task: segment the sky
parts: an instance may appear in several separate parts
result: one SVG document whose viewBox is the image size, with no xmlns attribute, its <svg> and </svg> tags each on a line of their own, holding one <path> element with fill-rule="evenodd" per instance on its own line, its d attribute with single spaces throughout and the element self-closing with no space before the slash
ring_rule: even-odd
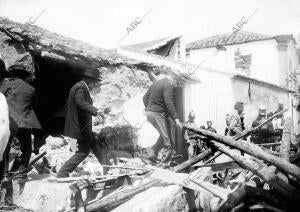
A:
<svg viewBox="0 0 300 212">
<path fill-rule="evenodd" d="M 300 0 L 147 0 L 37 0 L 0 0 L 0 16 L 8 18 L 14 21 L 25 23 L 32 17 L 31 21 L 42 12 L 34 24 L 49 30 L 66 36 L 84 41 L 100 47 L 108 49 L 115 48 L 119 45 L 127 45 L 157 39 L 164 37 L 178 35 L 183 35 L 186 42 L 191 42 L 215 35 L 232 32 L 237 23 L 244 17 L 246 18 L 255 13 L 242 28 L 242 30 L 259 33 L 272 35 L 283 34 L 293 34 L 296 40 L 300 43 Z M 136 26 L 129 25 L 136 20 Z M 139 20 L 144 16 L 143 20 Z"/>
</svg>

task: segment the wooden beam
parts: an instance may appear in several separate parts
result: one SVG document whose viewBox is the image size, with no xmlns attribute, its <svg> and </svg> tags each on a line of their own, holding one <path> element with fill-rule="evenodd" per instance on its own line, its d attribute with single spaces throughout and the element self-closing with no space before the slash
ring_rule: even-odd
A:
<svg viewBox="0 0 300 212">
<path fill-rule="evenodd" d="M 240 134 L 237 135 L 233 138 L 236 140 L 238 140 L 249 135 L 256 130 L 259 129 L 270 121 L 271 121 L 275 118 L 279 116 L 284 114 L 284 113 L 288 111 L 288 109 L 286 109 L 281 111 L 276 114 L 275 114 L 271 117 L 267 119 L 257 126 L 253 128 L 251 126 L 251 128 L 244 131 Z"/>
<path fill-rule="evenodd" d="M 224 154 L 222 152 L 218 151 L 216 152 L 215 152 L 214 156 L 213 156 L 204 162 L 205 163 L 199 162 L 193 165 L 193 167 L 195 166 L 199 166 L 197 167 L 208 164 L 209 163 L 218 157 L 222 154 Z"/>
<path fill-rule="evenodd" d="M 42 51 L 41 54 L 42 57 L 46 57 L 59 60 L 64 61 L 66 60 L 66 58 L 60 55 L 54 54 L 55 53 L 51 53 L 44 51 Z"/>
<path fill-rule="evenodd" d="M 269 143 L 257 144 L 258 146 L 265 147 L 276 146 L 281 145 L 281 142 L 276 142 L 272 143 Z"/>
<path fill-rule="evenodd" d="M 300 180 L 300 168 L 297 166 L 288 162 L 288 161 L 282 159 L 264 151 L 263 149 L 256 145 L 247 141 L 241 140 L 237 141 L 229 137 L 223 136 L 204 129 L 190 127 L 185 125 L 184 127 L 198 134 L 211 138 L 217 142 L 229 145 L 243 151 L 244 152 L 259 159 L 261 159 L 272 164 L 280 169 L 281 171 L 294 176 L 298 179 Z"/>
<path fill-rule="evenodd" d="M 275 189 L 283 195 L 289 198 L 294 199 L 297 197 L 296 192 L 295 194 L 296 190 L 294 187 L 283 181 L 274 173 L 275 172 L 263 163 L 258 163 L 258 161 L 250 157 L 246 157 L 241 155 L 240 151 L 232 149 L 225 145 L 217 142 L 215 141 L 211 141 L 218 149 L 230 157 L 242 166 L 255 174 L 275 188 Z"/>
<path fill-rule="evenodd" d="M 291 118 L 287 118 L 285 122 L 283 132 L 281 144 L 280 149 L 280 157 L 286 160 L 287 161 L 289 161 L 291 138 L 291 130 L 292 122 Z"/>
</svg>

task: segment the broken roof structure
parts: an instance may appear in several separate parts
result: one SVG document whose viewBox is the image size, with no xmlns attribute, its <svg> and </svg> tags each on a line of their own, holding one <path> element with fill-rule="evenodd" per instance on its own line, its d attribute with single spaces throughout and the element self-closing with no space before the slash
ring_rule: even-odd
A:
<svg viewBox="0 0 300 212">
<path fill-rule="evenodd" d="M 122 56 L 113 50 L 108 50 L 74 39 L 63 36 L 33 25 L 16 23 L 6 18 L 0 17 L 0 30 L 10 38 L 10 42 L 17 42 L 23 45 L 24 50 L 47 57 L 67 62 L 75 65 L 92 67 L 94 68 L 98 68 L 105 65 L 112 65 L 116 66 L 121 65 L 125 65 L 129 67 L 141 68 L 153 70 L 158 68 L 170 71 L 181 79 L 187 79 L 191 78 L 187 74 L 181 73 L 177 70 L 172 70 L 168 67 L 160 67 L 155 65 L 142 62 Z M 8 64 L 9 66 L 14 62 L 7 58 Z M 5 56 L 5 53 L 1 54 Z"/>
<path fill-rule="evenodd" d="M 180 38 L 182 36 L 170 36 L 166 37 L 149 41 L 144 42 L 121 47 L 126 48 L 134 50 L 138 50 L 148 52 L 152 52 L 166 45 L 174 43 L 174 41 Z"/>
</svg>

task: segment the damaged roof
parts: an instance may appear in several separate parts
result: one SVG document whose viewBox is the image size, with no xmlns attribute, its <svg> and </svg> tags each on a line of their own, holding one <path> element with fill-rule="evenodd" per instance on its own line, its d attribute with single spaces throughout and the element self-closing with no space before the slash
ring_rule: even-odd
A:
<svg viewBox="0 0 300 212">
<path fill-rule="evenodd" d="M 136 68 L 149 70 L 160 69 L 164 69 L 169 70 L 178 77 L 183 80 L 191 80 L 192 78 L 187 74 L 183 73 L 178 70 L 171 69 L 167 67 L 158 66 L 154 64 L 140 61 L 118 54 L 116 50 L 109 50 L 94 46 L 88 43 L 54 33 L 37 26 L 27 23 L 23 24 L 15 22 L 3 17 L 0 17 L 0 30 L 8 36 L 12 40 L 20 43 L 26 47 L 27 51 L 37 53 L 43 56 L 51 57 L 56 59 L 68 61 L 90 67 L 98 68 L 105 65 L 124 65 L 130 68 Z"/>
<path fill-rule="evenodd" d="M 259 41 L 263 40 L 276 39 L 276 36 L 267 35 L 263 34 L 256 33 L 244 31 L 238 31 L 238 32 L 223 34 L 214 36 L 196 41 L 187 44 L 186 50 L 187 49 L 189 50 L 194 49 L 198 49 L 209 48 L 219 46 L 229 45 L 246 43 L 248 42 Z"/>
<path fill-rule="evenodd" d="M 30 50 L 41 51 L 46 51 L 50 53 L 59 55 L 69 59 L 74 60 L 80 62 L 92 62 L 90 61 L 86 61 L 87 58 L 91 59 L 100 60 L 104 65 L 105 63 L 112 64 L 116 64 L 124 62 L 124 58 L 118 56 L 115 52 L 108 50 L 103 49 L 81 41 L 63 36 L 56 33 L 51 32 L 39 27 L 27 23 L 23 24 L 14 22 L 6 18 L 0 17 L 0 30 L 7 34 L 10 34 L 11 39 L 15 39 L 20 42 L 29 45 Z"/>
<path fill-rule="evenodd" d="M 167 37 L 166 37 L 150 41 L 148 41 L 131 45 L 126 46 L 122 46 L 122 48 L 126 48 L 134 50 L 147 51 L 156 50 L 154 49 L 160 48 L 160 47 L 165 45 L 172 41 L 180 38 L 182 36 L 169 36 Z"/>
</svg>

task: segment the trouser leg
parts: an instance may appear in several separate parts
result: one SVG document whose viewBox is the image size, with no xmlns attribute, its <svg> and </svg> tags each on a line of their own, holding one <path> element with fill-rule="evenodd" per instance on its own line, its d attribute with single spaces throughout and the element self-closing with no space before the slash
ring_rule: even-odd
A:
<svg viewBox="0 0 300 212">
<path fill-rule="evenodd" d="M 69 160 L 65 162 L 57 174 L 57 177 L 60 178 L 65 177 L 69 177 L 69 174 L 74 171 L 79 164 L 88 156 L 89 152 L 90 145 L 90 141 L 84 141 L 78 140 L 78 150 Z"/>
<path fill-rule="evenodd" d="M 159 138 L 158 138 L 156 143 L 149 149 L 149 155 L 156 157 L 157 157 L 158 153 L 162 147 L 163 145 L 162 137 L 160 135 Z"/>
<path fill-rule="evenodd" d="M 57 174 L 58 179 L 59 178 L 64 177 L 69 177 L 69 174 L 74 171 L 79 164 L 87 157 L 89 153 L 83 152 L 76 152 L 69 160 L 65 162 Z"/>
<path fill-rule="evenodd" d="M 34 154 L 38 155 L 39 154 L 39 150 L 41 146 L 42 146 L 46 143 L 45 141 L 46 135 L 44 131 L 36 129 L 35 128 L 32 132 L 34 136 L 33 142 L 34 146 L 34 151 L 33 149 Z"/>
<path fill-rule="evenodd" d="M 21 151 L 22 153 L 21 158 L 20 169 L 26 168 L 29 164 L 30 159 L 32 151 L 31 133 L 30 129 L 20 128 L 17 133 L 17 137 L 20 142 L 21 146 Z"/>
<path fill-rule="evenodd" d="M 105 165 L 110 165 L 110 164 L 107 153 L 107 149 L 106 147 L 102 147 L 99 142 L 95 139 L 94 138 L 90 145 L 90 147 L 92 152 L 95 156 L 96 157 L 100 164 Z M 103 174 L 106 175 L 108 170 L 108 167 L 103 167 Z"/>
<path fill-rule="evenodd" d="M 165 163 L 170 162 L 173 148 L 172 147 L 170 138 L 168 132 L 168 121 L 166 117 L 163 114 L 149 111 L 146 112 L 146 113 L 148 121 L 157 129 L 160 134 L 161 142 L 162 140 L 162 157 L 161 162 Z M 154 152 L 157 149 L 153 149 Z M 157 144 L 153 146 L 155 147 Z"/>
<path fill-rule="evenodd" d="M 174 120 L 172 120 L 169 116 L 168 120 L 168 124 L 167 125 L 169 132 L 170 141 L 172 146 L 175 151 L 176 147 L 176 124 Z"/>
</svg>

